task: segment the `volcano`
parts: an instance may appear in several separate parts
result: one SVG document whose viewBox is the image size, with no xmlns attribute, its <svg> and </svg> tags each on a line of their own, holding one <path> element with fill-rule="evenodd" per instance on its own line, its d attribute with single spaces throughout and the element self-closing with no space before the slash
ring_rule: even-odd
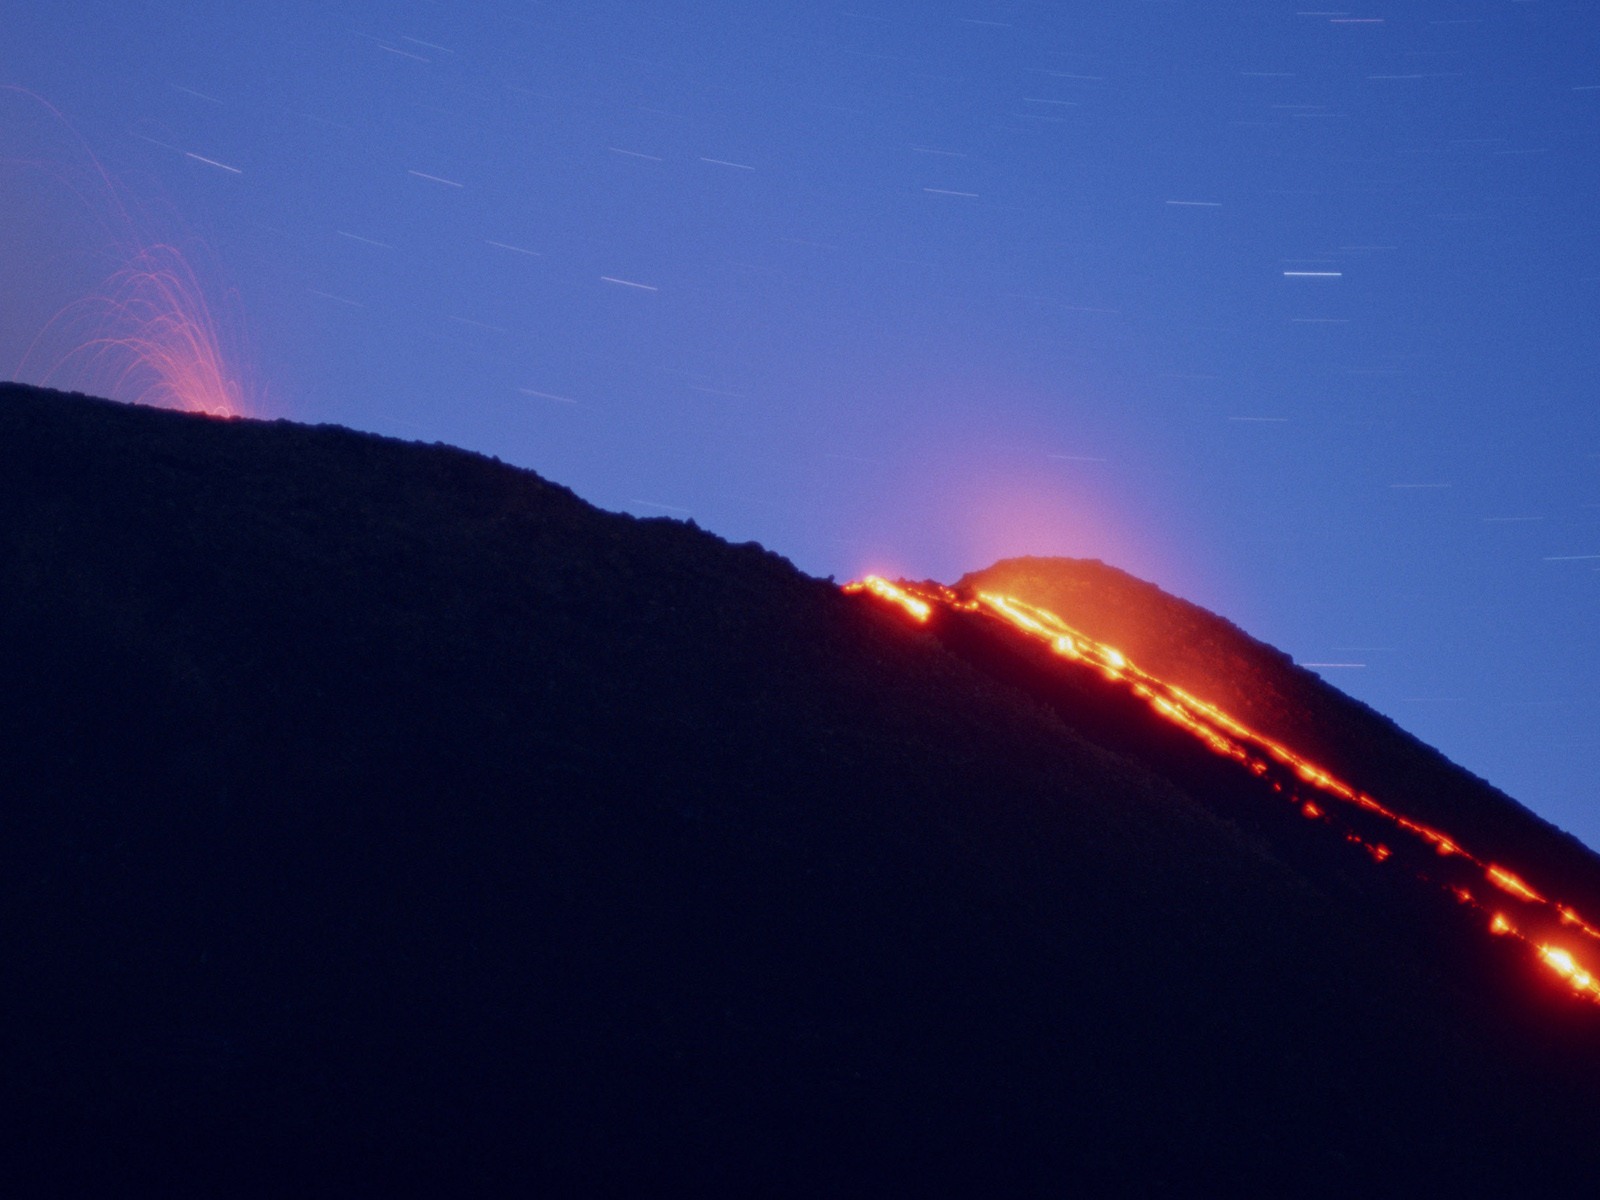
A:
<svg viewBox="0 0 1600 1200">
<path fill-rule="evenodd" d="M 957 581 L 841 590 L 754 544 L 731 545 L 687 522 L 606 514 L 538 476 L 471 453 L 322 427 L 177 414 L 11 385 L 0 387 L 0 780 L 0 906 L 6 932 L 2 1174 L 15 1194 L 528 1191 L 850 1194 L 891 1188 L 941 1193 L 1545 1194 L 1590 1187 L 1600 1168 L 1600 1004 L 1581 986 L 1600 904 L 1600 862 L 1582 845 L 1228 622 L 1096 562 L 1014 559 Z"/>
</svg>

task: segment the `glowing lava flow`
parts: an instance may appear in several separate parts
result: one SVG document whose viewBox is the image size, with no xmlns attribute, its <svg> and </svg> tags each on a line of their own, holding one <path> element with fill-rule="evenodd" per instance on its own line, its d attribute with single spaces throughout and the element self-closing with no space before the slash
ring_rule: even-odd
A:
<svg viewBox="0 0 1600 1200">
<path fill-rule="evenodd" d="M 852 594 L 865 591 L 898 605 L 918 622 L 927 622 L 933 608 L 929 602 L 914 597 L 905 590 L 877 576 L 869 576 L 864 580 L 844 586 L 844 592 Z"/>
<path fill-rule="evenodd" d="M 1362 847 L 1379 863 L 1390 859 L 1392 851 L 1333 818 L 1323 800 L 1329 798 L 1389 825 L 1394 833 L 1429 847 L 1431 851 L 1475 871 L 1483 880 L 1520 904 L 1534 924 L 1552 924 L 1600 944 L 1600 929 L 1582 919 L 1572 908 L 1552 901 L 1509 871 L 1470 853 L 1441 831 L 1411 820 L 1339 780 L 1280 743 L 1250 729 L 1212 705 L 1141 670 L 1117 650 L 1084 635 L 1051 612 L 1010 597 L 983 592 L 965 596 L 937 585 L 895 584 L 874 575 L 844 586 L 847 593 L 872 595 L 894 605 L 918 622 L 926 624 L 940 608 L 994 619 L 1049 647 L 1054 654 L 1094 670 L 1111 684 L 1132 693 L 1163 718 L 1182 729 L 1219 755 L 1233 760 L 1258 777 L 1271 780 L 1288 775 L 1305 790 L 1305 794 L 1288 793 L 1304 817 L 1338 828 L 1348 842 Z M 1523 931 L 1497 906 L 1482 902 L 1465 887 L 1446 887 L 1458 902 L 1487 913 L 1489 933 L 1524 940 L 1546 966 L 1565 980 L 1576 994 L 1600 1003 L 1600 983 L 1570 950 Z M 1274 790 L 1287 792 L 1282 783 L 1273 782 Z"/>
</svg>

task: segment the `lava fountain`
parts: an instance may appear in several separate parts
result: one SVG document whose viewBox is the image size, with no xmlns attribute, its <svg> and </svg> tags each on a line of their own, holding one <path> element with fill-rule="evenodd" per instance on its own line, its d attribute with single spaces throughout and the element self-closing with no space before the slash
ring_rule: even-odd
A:
<svg viewBox="0 0 1600 1200">
<path fill-rule="evenodd" d="M 16 378 L 37 384 L 93 393 L 117 400 L 222 416 L 243 415 L 257 408 L 236 366 L 242 358 L 236 294 L 222 292 L 222 310 L 213 309 L 203 277 L 213 275 L 211 255 L 195 240 L 154 236 L 155 222 L 144 215 L 65 117 L 45 100 L 9 84 L 0 89 L 9 103 L 30 108 L 71 144 L 75 169 L 61 156 L 3 159 L 5 167 L 45 177 L 70 195 L 100 229 L 102 245 L 92 248 L 112 264 L 112 269 L 88 295 L 64 305 L 43 323 L 16 365 Z"/>
</svg>

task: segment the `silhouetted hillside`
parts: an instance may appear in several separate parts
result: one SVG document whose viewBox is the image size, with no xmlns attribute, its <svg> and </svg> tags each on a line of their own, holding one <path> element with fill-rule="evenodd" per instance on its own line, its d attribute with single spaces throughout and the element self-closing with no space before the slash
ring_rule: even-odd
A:
<svg viewBox="0 0 1600 1200">
<path fill-rule="evenodd" d="M 1600 1014 L 1509 944 L 1355 853 L 1257 817 L 1249 782 L 1085 685 L 1056 685 L 1006 644 L 935 637 L 753 545 L 730 545 L 688 524 L 605 514 L 532 474 L 462 451 L 281 422 L 220 421 L 6 386 L 0 387 L 0 908 L 7 936 L 0 1033 L 9 1134 L 0 1163 L 34 1195 L 106 1190 L 167 1194 L 703 1191 L 726 1194 L 908 1192 L 1537 1193 L 1593 1180 Z"/>
</svg>

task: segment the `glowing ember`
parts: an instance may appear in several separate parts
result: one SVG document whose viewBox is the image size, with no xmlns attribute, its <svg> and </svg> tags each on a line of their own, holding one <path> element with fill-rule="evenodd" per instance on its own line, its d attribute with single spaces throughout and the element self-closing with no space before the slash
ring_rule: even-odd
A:
<svg viewBox="0 0 1600 1200">
<path fill-rule="evenodd" d="M 1256 776 L 1270 780 L 1274 791 L 1287 796 L 1305 817 L 1334 825 L 1348 842 L 1365 850 L 1377 864 L 1390 861 L 1395 851 L 1335 819 L 1323 802 L 1330 798 L 1349 806 L 1348 812 L 1387 823 L 1393 831 L 1432 850 L 1477 872 L 1495 887 L 1522 903 L 1532 916 L 1550 918 L 1599 943 L 1600 930 L 1583 920 L 1572 908 L 1552 902 L 1510 871 L 1473 855 L 1444 833 L 1407 818 L 1336 778 L 1282 744 L 1252 730 L 1210 704 L 1143 671 L 1118 650 L 1095 641 L 1053 613 L 1008 596 L 982 592 L 967 596 L 936 585 L 896 584 L 870 576 L 843 589 L 852 594 L 869 593 L 894 604 L 920 623 L 927 623 L 940 610 L 991 618 L 1048 647 L 1053 654 L 1088 668 L 1146 703 L 1153 712 L 1182 729 L 1214 752 L 1236 762 Z M 1532 942 L 1504 913 L 1493 911 L 1488 931 L 1528 942 L 1542 962 L 1588 999 L 1600 1001 L 1600 984 L 1569 950 Z M 1444 887 L 1458 902 L 1487 912 L 1467 888 L 1419 874 L 1419 878 Z M 1317 799 L 1298 794 L 1293 779 L 1311 790 Z"/>
</svg>

